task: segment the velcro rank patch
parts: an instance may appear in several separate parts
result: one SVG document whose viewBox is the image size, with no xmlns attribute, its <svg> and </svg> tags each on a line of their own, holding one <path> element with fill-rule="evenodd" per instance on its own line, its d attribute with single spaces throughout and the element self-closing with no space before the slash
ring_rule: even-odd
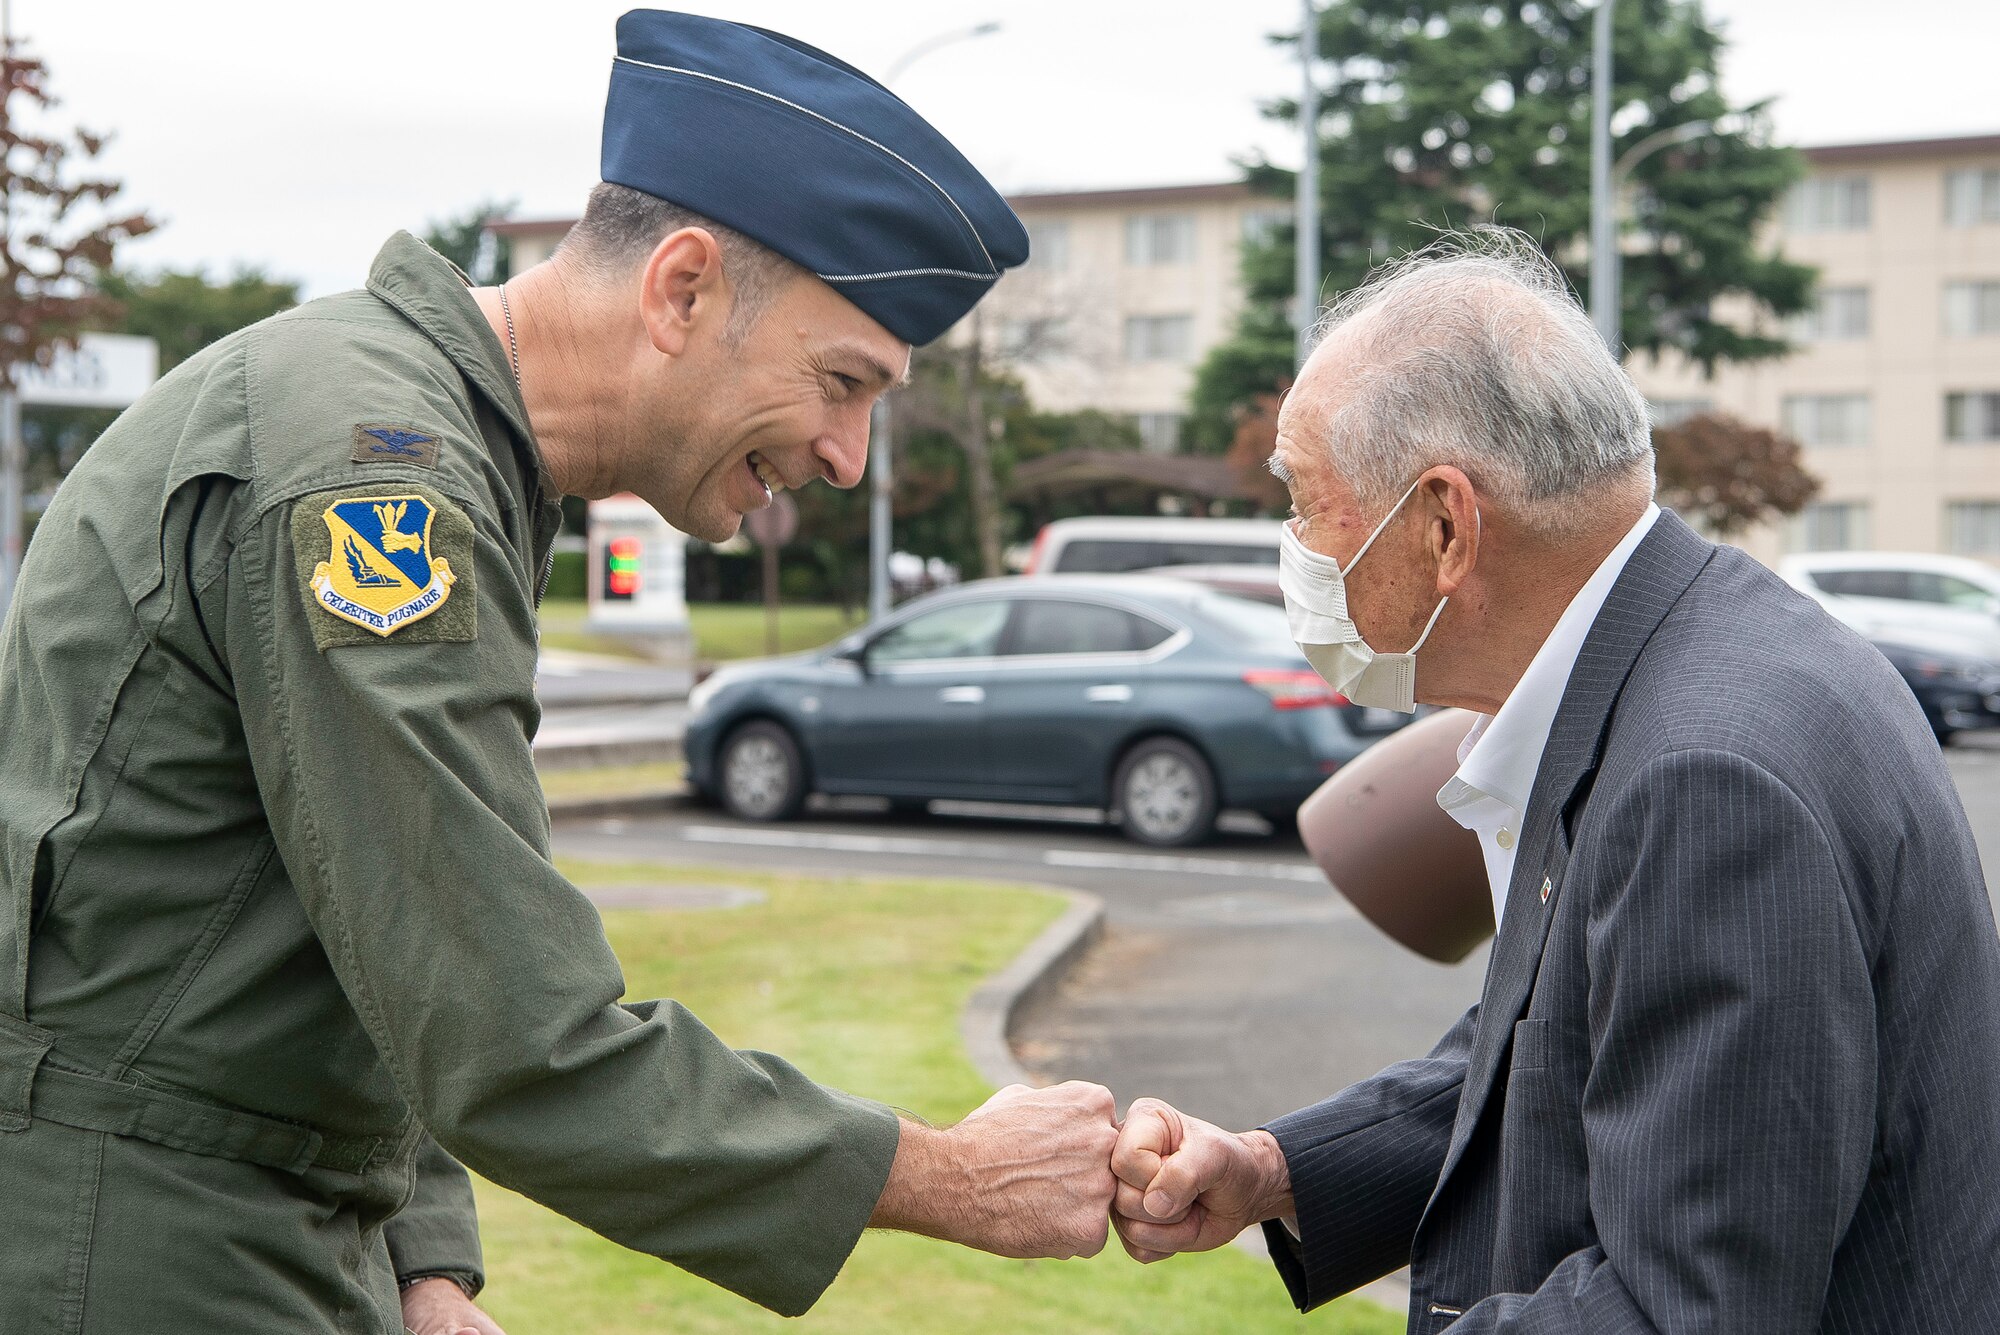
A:
<svg viewBox="0 0 2000 1335">
<path fill-rule="evenodd" d="M 435 435 L 399 425 L 379 424 L 362 424 L 354 427 L 352 461 L 363 463 L 400 463 L 435 469 L 438 463 L 439 440 Z"/>
<path fill-rule="evenodd" d="M 368 643 L 466 642 L 475 639 L 474 530 L 465 512 L 432 489 L 398 481 L 377 489 L 351 489 L 312 495 L 293 503 L 292 534 L 298 573 L 317 645 L 323 651 L 336 645 Z"/>
</svg>

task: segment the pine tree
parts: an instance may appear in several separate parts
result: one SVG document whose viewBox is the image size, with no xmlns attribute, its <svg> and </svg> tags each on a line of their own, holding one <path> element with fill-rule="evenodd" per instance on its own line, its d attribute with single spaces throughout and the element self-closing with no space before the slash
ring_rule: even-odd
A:
<svg viewBox="0 0 2000 1335">
<path fill-rule="evenodd" d="M 1332 295 L 1357 285 L 1372 266 L 1425 244 L 1439 229 L 1497 222 L 1527 231 L 1560 264 L 1579 293 L 1587 287 L 1590 196 L 1591 36 L 1594 7 L 1571 0 L 1332 0 L 1320 15 L 1320 169 L 1323 292 Z M 1783 355 L 1784 339 L 1717 318 L 1722 302 L 1740 300 L 1778 317 L 1807 305 L 1815 273 L 1766 250 L 1759 229 L 1803 168 L 1797 152 L 1771 144 L 1767 103 L 1732 107 L 1719 87 L 1717 64 L 1724 41 L 1695 0 L 1621 0 L 1614 16 L 1614 156 L 1663 129 L 1706 120 L 1711 132 L 1638 161 L 1631 170 L 1623 230 L 1623 337 L 1630 354 L 1678 353 L 1705 368 Z M 1197 373 L 1190 431 L 1199 448 L 1226 449 L 1238 411 L 1291 375 L 1293 238 L 1283 227 L 1266 244 L 1247 249 L 1242 263 L 1248 299 L 1232 337 L 1213 349 Z M 1259 161 L 1248 168 L 1252 183 L 1279 196 L 1292 192 L 1294 174 Z M 1297 104 L 1278 103 L 1269 114 L 1296 119 Z"/>
</svg>

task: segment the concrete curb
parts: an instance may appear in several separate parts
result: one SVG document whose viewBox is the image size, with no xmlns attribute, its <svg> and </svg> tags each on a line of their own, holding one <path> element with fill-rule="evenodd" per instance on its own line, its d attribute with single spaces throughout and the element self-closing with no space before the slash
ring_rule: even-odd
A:
<svg viewBox="0 0 2000 1335">
<path fill-rule="evenodd" d="M 960 1031 L 967 1050 L 980 1076 L 995 1088 L 1036 1083 L 1013 1055 L 1008 1035 L 1018 1012 L 1060 982 L 1102 934 L 1105 912 L 1103 900 L 1087 893 L 1063 890 L 1070 907 L 1007 966 L 986 980 L 973 994 L 962 1013 Z"/>
<path fill-rule="evenodd" d="M 679 761 L 684 757 L 681 737 L 639 737 L 557 742 L 534 745 L 532 752 L 537 769 L 554 771 Z"/>
</svg>

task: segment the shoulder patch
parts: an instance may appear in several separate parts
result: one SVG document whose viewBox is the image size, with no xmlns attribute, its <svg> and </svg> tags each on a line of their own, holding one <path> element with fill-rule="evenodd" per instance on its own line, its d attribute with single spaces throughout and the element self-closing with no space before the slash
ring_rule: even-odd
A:
<svg viewBox="0 0 2000 1335">
<path fill-rule="evenodd" d="M 415 430 L 406 426 L 382 424 L 362 424 L 354 427 L 352 461 L 363 463 L 404 463 L 435 469 L 438 463 L 439 441 L 435 435 Z"/>
<path fill-rule="evenodd" d="M 292 534 L 298 571 L 318 647 L 323 650 L 339 644 L 398 642 L 463 642 L 475 639 L 474 539 L 471 521 L 460 508 L 429 488 L 401 482 L 370 493 L 347 491 L 321 493 L 293 503 Z"/>
</svg>

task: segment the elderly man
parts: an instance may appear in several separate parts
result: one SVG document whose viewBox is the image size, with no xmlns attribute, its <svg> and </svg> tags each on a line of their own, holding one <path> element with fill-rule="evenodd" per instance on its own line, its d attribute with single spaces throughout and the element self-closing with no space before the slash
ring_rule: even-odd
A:
<svg viewBox="0 0 2000 1335">
<path fill-rule="evenodd" d="M 624 984 L 593 907 L 550 865 L 547 816 L 531 761 L 538 600 L 564 494 L 638 493 L 684 530 L 719 541 L 777 488 L 862 476 L 870 402 L 1027 251 L 1023 228 L 980 175 L 908 107 L 850 67 L 785 37 L 724 22 L 640 10 L 621 19 L 604 134 L 603 184 L 555 260 L 499 288 L 479 290 L 407 235 L 385 245 L 363 290 L 317 301 L 224 341 L 171 374 L 105 434 L 67 481 L 35 537 L 0 651 L 0 904 L 0 1332 L 492 1332 L 470 1301 L 483 1277 L 468 1180 L 459 1160 L 632 1248 L 669 1260 L 785 1314 L 810 1307 L 871 1222 L 1019 1256 L 1093 1253 L 1108 1231 L 1112 1103 L 1096 1086 L 1006 1091 L 957 1128 L 934 1130 L 813 1082 L 777 1056 L 733 1051 L 673 1002 L 619 1003 Z"/>
<path fill-rule="evenodd" d="M 1282 413 L 1275 467 L 1297 508 L 1281 572 L 1294 632 L 1321 673 L 1362 703 L 1458 705 L 1482 713 L 1439 803 L 1481 838 L 1500 926 L 1481 1001 L 1431 1051 L 1257 1131 L 1232 1136 L 1150 1100 L 1133 1106 L 1114 1158 L 1122 1239 L 1140 1259 L 1217 1245 L 1261 1220 L 1290 1294 L 1305 1309 L 1408 1263 L 1412 1332 L 1988 1332 L 2000 1329 L 2000 947 L 1971 834 L 1923 717 L 1882 658 L 1737 550 L 1709 544 L 1655 505 L 1645 406 L 1546 261 L 1519 237 L 1445 247 L 1394 266 L 1340 304 Z"/>
</svg>

